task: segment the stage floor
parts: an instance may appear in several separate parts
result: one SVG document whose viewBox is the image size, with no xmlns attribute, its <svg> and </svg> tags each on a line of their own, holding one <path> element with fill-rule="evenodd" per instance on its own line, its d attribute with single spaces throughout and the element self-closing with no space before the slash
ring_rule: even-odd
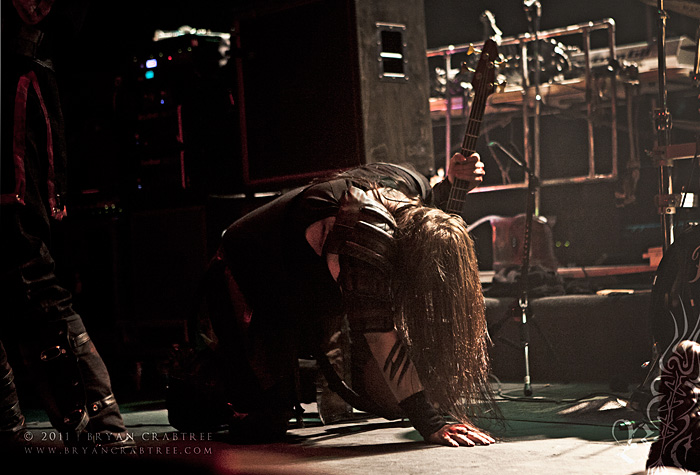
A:
<svg viewBox="0 0 700 475">
<path fill-rule="evenodd" d="M 87 453 L 63 448 L 41 410 L 29 411 L 27 415 L 31 441 L 22 458 L 27 468 L 34 464 L 48 464 L 54 468 L 82 467 L 98 474 L 115 471 L 126 475 L 133 473 L 264 474 L 428 474 L 445 473 L 492 474 L 496 473 L 539 474 L 643 474 L 650 444 L 658 436 L 654 425 L 643 422 L 642 414 L 625 407 L 624 400 L 630 394 L 614 394 L 606 385 L 581 383 L 559 384 L 533 384 L 533 396 L 527 399 L 523 395 L 523 384 L 494 383 L 499 393 L 499 406 L 503 413 L 503 421 L 484 420 L 479 423 L 494 435 L 498 442 L 490 446 L 456 448 L 427 445 L 406 421 L 388 421 L 357 412 L 355 420 L 331 425 L 321 425 L 314 403 L 305 406 L 304 427 L 291 429 L 282 443 L 257 445 L 238 445 L 228 442 L 226 433 L 178 433 L 169 424 L 163 401 L 141 401 L 121 403 L 125 421 L 137 445 L 132 454 Z"/>
</svg>

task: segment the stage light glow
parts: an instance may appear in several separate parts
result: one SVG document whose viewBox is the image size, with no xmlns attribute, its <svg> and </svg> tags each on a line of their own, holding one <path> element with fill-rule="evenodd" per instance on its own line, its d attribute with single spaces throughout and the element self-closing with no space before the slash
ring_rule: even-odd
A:
<svg viewBox="0 0 700 475">
<path fill-rule="evenodd" d="M 150 59 L 146 61 L 146 67 L 150 69 L 157 67 L 157 59 Z"/>
<path fill-rule="evenodd" d="M 152 79 L 154 76 L 154 72 L 151 70 L 147 71 L 146 70 L 145 77 L 147 79 Z"/>
</svg>

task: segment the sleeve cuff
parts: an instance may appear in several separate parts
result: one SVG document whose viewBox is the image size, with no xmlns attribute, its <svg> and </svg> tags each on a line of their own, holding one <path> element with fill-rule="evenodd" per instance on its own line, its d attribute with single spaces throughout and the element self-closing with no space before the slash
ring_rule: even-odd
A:
<svg viewBox="0 0 700 475">
<path fill-rule="evenodd" d="M 446 178 L 438 183 L 432 188 L 430 201 L 432 205 L 439 208 L 444 210 L 447 204 L 452 186 L 448 179 Z"/>
<path fill-rule="evenodd" d="M 412 424 L 425 440 L 432 434 L 447 424 L 443 418 L 428 400 L 424 390 L 410 396 L 399 403 L 400 406 Z"/>
</svg>

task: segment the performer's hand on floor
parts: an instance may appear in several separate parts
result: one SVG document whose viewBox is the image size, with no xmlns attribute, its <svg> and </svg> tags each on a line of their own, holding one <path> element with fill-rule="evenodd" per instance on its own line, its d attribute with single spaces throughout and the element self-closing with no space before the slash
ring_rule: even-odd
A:
<svg viewBox="0 0 700 475">
<path fill-rule="evenodd" d="M 448 424 L 429 436 L 427 441 L 431 443 L 456 447 L 463 446 L 488 445 L 496 441 L 487 434 L 474 427 L 461 424 Z"/>
</svg>

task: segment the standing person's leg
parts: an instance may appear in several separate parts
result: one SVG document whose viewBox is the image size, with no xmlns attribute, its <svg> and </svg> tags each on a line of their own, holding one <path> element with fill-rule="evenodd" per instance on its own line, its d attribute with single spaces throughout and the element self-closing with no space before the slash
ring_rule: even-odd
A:
<svg viewBox="0 0 700 475">
<path fill-rule="evenodd" d="M 17 443 L 21 443 L 21 437 L 25 427 L 25 419 L 21 410 L 14 380 L 14 374 L 8 360 L 5 348 L 0 340 L 0 445 L 5 446 L 15 445 Z"/>
<path fill-rule="evenodd" d="M 51 216 L 63 217 L 56 198 L 59 191 L 57 173 L 66 161 L 62 116 L 53 70 L 26 63 L 19 63 L 15 84 L 10 76 L 3 83 L 3 118 L 10 116 L 11 120 L 2 124 L 2 146 L 3 172 L 11 171 L 10 177 L 4 172 L 0 231 L 3 239 L 0 248 L 0 285 L 6 293 L 0 326 L 0 340 L 11 341 L 15 344 L 38 387 L 52 424 L 68 437 L 68 443 L 123 444 L 127 438 L 127 432 L 112 392 L 108 371 L 84 327 L 81 317 L 73 310 L 71 293 L 61 285 L 55 273 L 55 263 L 50 251 L 51 233 Z"/>
<path fill-rule="evenodd" d="M 2 284 L 12 295 L 2 323 L 2 339 L 11 339 L 19 350 L 23 362 L 28 369 L 35 383 L 53 426 L 66 435 L 68 443 L 110 444 L 119 443 L 128 437 L 112 388 L 107 368 L 89 337 L 81 318 L 72 308 L 70 292 L 61 287 L 53 271 L 54 263 L 45 245 L 41 245 L 38 256 L 20 267 L 14 272 L 3 273 Z"/>
</svg>

